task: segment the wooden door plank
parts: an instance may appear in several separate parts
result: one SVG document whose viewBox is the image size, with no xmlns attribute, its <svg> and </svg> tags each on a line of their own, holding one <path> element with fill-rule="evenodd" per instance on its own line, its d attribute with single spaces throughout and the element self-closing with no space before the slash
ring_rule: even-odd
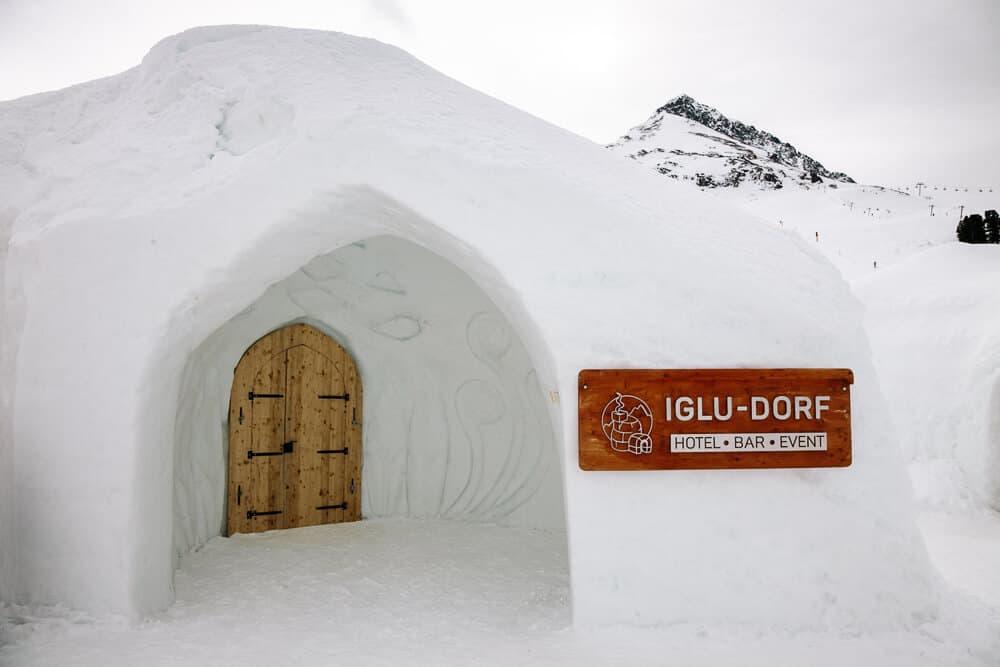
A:
<svg viewBox="0 0 1000 667">
<path fill-rule="evenodd" d="M 310 347 L 301 344 L 289 349 L 289 372 L 288 391 L 290 399 L 286 425 L 290 437 L 296 441 L 293 453 L 288 456 L 289 474 L 294 481 L 288 491 L 291 525 L 298 526 L 315 525 L 328 522 L 329 511 L 317 509 L 334 503 L 329 498 L 328 472 L 331 457 L 318 452 L 332 448 L 329 440 L 328 413 L 331 401 L 320 399 L 319 396 L 335 393 L 336 387 L 333 383 L 333 363 Z"/>
<path fill-rule="evenodd" d="M 254 454 L 252 458 L 247 458 L 250 474 L 249 492 L 243 496 L 249 499 L 247 511 L 259 513 L 264 512 L 281 512 L 281 514 L 259 514 L 248 519 L 252 533 L 286 527 L 284 502 L 284 475 L 283 456 L 279 454 L 285 439 L 284 427 L 285 405 L 284 393 L 285 377 L 285 354 L 280 352 L 266 360 L 255 374 L 252 391 L 256 394 L 279 395 L 283 397 L 258 397 L 251 401 L 251 449 Z"/>
<path fill-rule="evenodd" d="M 328 339 L 326 350 L 332 362 L 331 395 L 349 395 L 349 400 L 327 400 L 326 415 L 329 449 L 340 450 L 350 447 L 346 437 L 345 413 L 353 397 L 349 393 L 342 374 L 344 351 L 334 340 Z M 328 490 L 329 505 L 342 505 L 348 501 L 345 492 L 345 464 L 348 454 L 327 454 L 328 466 L 325 484 Z M 343 522 L 349 509 L 333 509 L 327 511 L 326 522 L 335 523 Z"/>
<path fill-rule="evenodd" d="M 344 401 L 336 399 L 320 399 L 319 396 L 343 395 L 345 390 L 340 372 L 335 361 L 336 343 L 323 335 L 323 340 L 317 341 L 322 353 L 317 355 L 323 360 L 323 383 L 316 385 L 316 426 L 318 434 L 316 452 L 343 449 L 342 439 L 337 434 L 337 426 L 338 418 L 342 419 Z M 336 480 L 342 479 L 343 454 L 316 454 L 321 460 L 318 483 L 318 506 L 327 506 L 340 505 L 343 501 L 342 494 L 338 490 Z M 319 510 L 318 523 L 338 523 L 343 521 L 343 510 L 327 509 Z"/>
<path fill-rule="evenodd" d="M 345 445 L 350 451 L 345 461 L 344 480 L 345 489 L 344 494 L 347 504 L 344 521 L 357 521 L 361 519 L 362 496 L 361 492 L 362 472 L 362 419 L 363 397 L 361 380 L 356 365 L 350 355 L 342 348 L 344 364 L 345 390 L 350 393 L 351 399 L 345 410 Z"/>
<path fill-rule="evenodd" d="M 253 371 L 250 365 L 240 363 L 235 371 L 231 391 L 229 419 L 228 472 L 226 536 L 241 532 L 250 532 L 249 522 L 246 518 L 246 507 L 243 495 L 249 491 L 249 476 L 250 470 L 246 456 L 247 451 L 250 450 L 251 432 L 251 412 L 248 394 L 252 387 Z"/>
<path fill-rule="evenodd" d="M 300 462 L 302 451 L 308 448 L 307 435 L 302 432 L 300 425 L 302 406 L 302 383 L 307 361 L 302 358 L 301 347 L 291 347 L 286 351 L 287 357 L 286 402 L 285 428 L 289 441 L 294 442 L 293 451 L 285 456 L 285 462 L 288 478 L 285 490 L 286 495 L 287 527 L 296 527 L 304 525 L 301 521 L 302 506 L 301 501 L 301 478 L 304 471 Z M 292 327 L 288 327 L 289 342 L 294 344 L 296 337 Z"/>
<path fill-rule="evenodd" d="M 234 379 L 231 391 L 229 423 L 230 435 L 228 452 L 229 468 L 229 480 L 227 492 L 227 536 L 238 532 L 247 533 L 279 527 L 277 519 L 248 518 L 247 511 L 264 511 L 256 505 L 272 502 L 272 494 L 267 490 L 272 484 L 271 477 L 280 472 L 271 471 L 263 475 L 259 464 L 268 459 L 249 458 L 249 451 L 264 451 L 268 445 L 267 441 L 256 443 L 253 422 L 255 402 L 250 399 L 250 393 L 277 393 L 283 380 L 283 369 L 279 370 L 280 375 L 276 378 L 265 373 L 266 381 L 257 377 L 259 370 L 272 368 L 276 363 L 280 366 L 283 359 L 282 331 L 275 331 L 255 342 L 244 354 L 234 371 Z M 281 409 L 280 402 L 269 407 L 272 412 Z"/>
</svg>

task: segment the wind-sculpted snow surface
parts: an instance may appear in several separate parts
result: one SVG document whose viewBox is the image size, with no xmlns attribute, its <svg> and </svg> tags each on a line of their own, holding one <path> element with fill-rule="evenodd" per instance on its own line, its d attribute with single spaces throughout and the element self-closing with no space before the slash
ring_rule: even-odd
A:
<svg viewBox="0 0 1000 667">
<path fill-rule="evenodd" d="M 551 429 L 563 480 L 574 619 L 580 625 L 693 623 L 850 629 L 911 628 L 936 613 L 939 593 L 915 529 L 909 487 L 860 327 L 861 309 L 836 271 L 805 244 L 726 205 L 447 79 L 396 49 L 363 39 L 319 32 L 252 27 L 192 29 L 157 45 L 138 67 L 115 77 L 0 105 L 0 198 L 12 211 L 4 287 L 5 422 L 1 479 L 15 479 L 13 540 L 0 543 L 5 560 L 14 558 L 16 599 L 126 612 L 161 609 L 171 602 L 172 553 L 216 534 L 224 481 L 220 471 L 221 406 L 235 354 L 274 325 L 305 319 L 339 335 L 364 369 L 398 369 L 406 381 L 366 380 L 365 397 L 374 407 L 365 436 L 368 511 L 477 518 L 557 516 L 558 492 L 539 457 Z M 854 369 L 853 410 L 854 465 L 848 469 L 615 473 L 584 473 L 577 466 L 577 374 L 581 368 L 846 367 Z M 351 277 L 351 244 L 389 237 L 423 248 L 482 293 L 468 300 L 410 296 L 417 286 L 401 266 L 373 261 L 363 277 Z M 444 438 L 467 460 L 441 464 Z M 403 307 L 367 309 L 369 303 L 394 299 Z"/>
</svg>

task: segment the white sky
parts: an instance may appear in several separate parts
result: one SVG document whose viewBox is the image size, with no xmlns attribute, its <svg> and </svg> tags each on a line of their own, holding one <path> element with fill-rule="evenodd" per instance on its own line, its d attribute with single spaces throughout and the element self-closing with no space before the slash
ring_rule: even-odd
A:
<svg viewBox="0 0 1000 667">
<path fill-rule="evenodd" d="M 827 165 L 865 182 L 899 186 L 920 180 L 945 185 L 1000 185 L 1000 0 L 842 0 L 836 3 L 804 0 L 521 1 L 490 3 L 455 0 L 0 0 L 0 99 L 9 99 L 116 73 L 137 64 L 157 40 L 196 25 L 254 23 L 334 30 L 374 37 L 403 48 L 452 77 L 597 142 L 608 143 L 642 121 L 669 98 L 684 92 L 734 118 L 772 132 Z"/>
</svg>

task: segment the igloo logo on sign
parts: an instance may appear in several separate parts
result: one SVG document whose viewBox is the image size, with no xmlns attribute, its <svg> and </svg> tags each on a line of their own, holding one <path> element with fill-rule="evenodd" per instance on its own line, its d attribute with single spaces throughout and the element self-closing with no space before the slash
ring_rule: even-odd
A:
<svg viewBox="0 0 1000 667">
<path fill-rule="evenodd" d="M 614 451 L 631 453 L 637 455 L 652 453 L 652 442 L 651 433 L 653 425 L 652 411 L 646 402 L 635 396 L 616 392 L 615 396 L 607 403 L 603 411 L 601 421 L 605 436 L 609 439 L 611 447 Z"/>
</svg>

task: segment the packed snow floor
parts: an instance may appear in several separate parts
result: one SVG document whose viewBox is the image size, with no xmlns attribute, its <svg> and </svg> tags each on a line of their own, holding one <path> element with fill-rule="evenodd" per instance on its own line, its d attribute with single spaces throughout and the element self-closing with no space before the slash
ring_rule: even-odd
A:
<svg viewBox="0 0 1000 667">
<path fill-rule="evenodd" d="M 989 585 L 971 587 L 993 599 L 964 599 L 937 619 L 907 632 L 873 635 L 794 633 L 781 629 L 758 631 L 685 625 L 649 629 L 617 628 L 586 631 L 571 629 L 565 535 L 529 529 L 443 521 L 377 520 L 216 539 L 183 559 L 176 580 L 177 601 L 168 611 L 141 621 L 90 617 L 62 609 L 0 608 L 0 665 L 97 665 L 102 667 L 146 665 L 764 665 L 997 665 L 1000 661 L 1000 572 L 996 566 L 1000 552 L 1000 517 L 984 515 L 982 524 L 956 525 L 943 515 L 925 521 L 940 562 L 958 571 L 977 562 L 976 576 L 990 578 Z"/>
<path fill-rule="evenodd" d="M 957 589 L 991 607 L 1000 611 L 1000 513 L 983 511 L 971 513 L 926 512 L 919 517 L 919 525 L 924 534 L 931 559 L 948 582 Z"/>
</svg>

